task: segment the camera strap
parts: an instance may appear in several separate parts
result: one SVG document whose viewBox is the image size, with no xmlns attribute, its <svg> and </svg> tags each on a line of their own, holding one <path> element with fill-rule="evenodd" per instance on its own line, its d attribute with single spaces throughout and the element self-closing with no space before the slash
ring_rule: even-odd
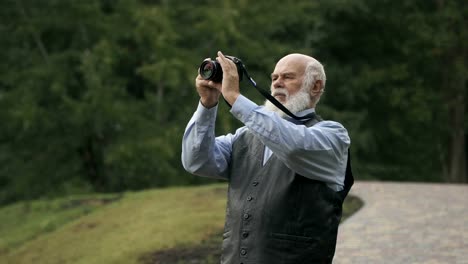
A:
<svg viewBox="0 0 468 264">
<path fill-rule="evenodd" d="M 275 98 L 272 96 L 270 92 L 265 90 L 258 87 L 255 81 L 251 78 L 246 69 L 244 65 L 242 63 L 242 69 L 247 78 L 250 82 L 254 88 L 268 100 L 290 117 L 302 123 L 306 123 L 310 119 L 315 117 L 315 113 L 311 113 L 303 116 L 297 116 L 295 115 L 291 112 L 281 103 Z"/>
</svg>

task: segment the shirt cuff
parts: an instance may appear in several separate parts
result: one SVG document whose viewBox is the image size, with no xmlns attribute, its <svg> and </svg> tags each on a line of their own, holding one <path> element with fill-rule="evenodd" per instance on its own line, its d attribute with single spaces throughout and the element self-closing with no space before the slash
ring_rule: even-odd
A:
<svg viewBox="0 0 468 264">
<path fill-rule="evenodd" d="M 259 106 L 244 96 L 240 94 L 232 106 L 231 110 L 230 110 L 233 115 L 244 124 L 246 123 L 253 110 L 259 107 Z"/>
<path fill-rule="evenodd" d="M 213 123 L 216 118 L 217 108 L 218 110 L 218 104 L 215 106 L 211 108 L 207 108 L 203 106 L 201 102 L 199 102 L 197 109 L 194 115 L 194 119 L 198 121 L 199 124 L 208 124 L 206 125 Z"/>
</svg>

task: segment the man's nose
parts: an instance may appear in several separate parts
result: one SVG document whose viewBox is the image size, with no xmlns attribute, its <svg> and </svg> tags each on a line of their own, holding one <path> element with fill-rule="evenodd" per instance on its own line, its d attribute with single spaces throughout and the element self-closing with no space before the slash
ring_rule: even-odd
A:
<svg viewBox="0 0 468 264">
<path fill-rule="evenodd" d="M 279 78 L 277 79 L 272 82 L 272 86 L 275 88 L 283 88 L 283 82 L 281 78 Z"/>
</svg>

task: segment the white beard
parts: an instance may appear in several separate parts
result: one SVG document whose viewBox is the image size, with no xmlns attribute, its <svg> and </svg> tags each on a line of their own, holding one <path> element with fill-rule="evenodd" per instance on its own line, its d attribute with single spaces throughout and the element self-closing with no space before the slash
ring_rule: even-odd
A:
<svg viewBox="0 0 468 264">
<path fill-rule="evenodd" d="M 310 107 L 311 101 L 309 93 L 306 91 L 307 89 L 302 88 L 295 94 L 290 97 L 287 90 L 283 88 L 278 88 L 274 91 L 279 91 L 283 92 L 286 96 L 286 101 L 283 105 L 292 113 L 294 114 L 301 111 L 308 109 Z M 276 113 L 283 118 L 287 116 L 286 114 L 272 103 L 270 101 L 266 100 L 264 104 L 266 110 L 272 111 Z"/>
</svg>

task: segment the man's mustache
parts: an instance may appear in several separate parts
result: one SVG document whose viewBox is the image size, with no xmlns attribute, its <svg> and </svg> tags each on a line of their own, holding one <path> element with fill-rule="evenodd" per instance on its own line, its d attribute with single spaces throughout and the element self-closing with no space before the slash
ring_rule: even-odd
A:
<svg viewBox="0 0 468 264">
<path fill-rule="evenodd" d="M 288 97 L 288 91 L 286 89 L 282 88 L 276 88 L 272 90 L 272 96 L 283 96 Z"/>
</svg>

